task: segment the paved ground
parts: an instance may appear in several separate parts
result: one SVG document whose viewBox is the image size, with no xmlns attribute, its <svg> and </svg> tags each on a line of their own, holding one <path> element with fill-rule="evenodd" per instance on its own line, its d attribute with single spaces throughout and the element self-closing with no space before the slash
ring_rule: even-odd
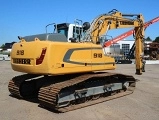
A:
<svg viewBox="0 0 159 120">
<path fill-rule="evenodd" d="M 9 81 L 12 77 L 21 73 L 16 72 L 11 69 L 9 61 L 0 61 L 0 120 L 159 120 L 159 73 L 158 68 L 159 70 L 159 65 L 146 65 L 146 71 L 147 72 L 142 75 L 135 75 L 135 65 L 131 64 L 127 65 L 117 65 L 117 69 L 114 71 L 110 71 L 112 72 L 116 72 L 133 75 L 133 76 L 141 81 L 137 82 L 137 86 L 134 93 L 128 96 L 109 101 L 91 106 L 73 111 L 65 113 L 62 113 L 58 114 L 47 110 L 40 107 L 38 107 L 38 104 L 36 100 L 31 102 L 29 101 L 23 100 L 19 100 L 16 98 L 11 97 L 7 87 Z"/>
</svg>

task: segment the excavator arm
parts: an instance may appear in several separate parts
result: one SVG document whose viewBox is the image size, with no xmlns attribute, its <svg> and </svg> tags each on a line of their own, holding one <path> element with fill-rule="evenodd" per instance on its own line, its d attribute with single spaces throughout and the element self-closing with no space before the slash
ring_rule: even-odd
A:
<svg viewBox="0 0 159 120">
<path fill-rule="evenodd" d="M 100 42 L 100 38 L 101 36 L 106 34 L 108 30 L 123 28 L 129 28 L 133 27 L 134 29 L 134 34 L 136 50 L 135 49 L 136 67 L 136 74 L 142 75 L 142 60 L 144 48 L 143 47 L 144 28 L 144 19 L 142 15 L 140 14 L 123 14 L 120 12 L 116 10 L 113 10 L 108 13 L 109 14 L 104 14 L 100 15 L 96 18 L 93 21 L 90 26 L 90 29 L 87 30 L 85 38 L 87 40 L 91 40 L 94 44 L 98 44 Z"/>
</svg>

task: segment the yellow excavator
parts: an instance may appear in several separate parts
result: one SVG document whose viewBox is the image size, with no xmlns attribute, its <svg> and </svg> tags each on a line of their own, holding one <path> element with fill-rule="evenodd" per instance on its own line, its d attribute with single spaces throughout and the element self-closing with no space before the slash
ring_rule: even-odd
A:
<svg viewBox="0 0 159 120">
<path fill-rule="evenodd" d="M 82 21 L 77 19 L 74 24 L 70 24 L 66 23 L 58 24 L 53 23 L 46 26 L 46 34 L 41 34 L 33 35 L 22 37 L 18 36 L 20 41 L 14 44 L 12 48 L 11 55 L 11 65 L 13 70 L 26 73 L 20 76 L 16 76 L 9 81 L 8 88 L 12 96 L 25 99 L 33 97 L 38 97 L 39 103 L 41 107 L 52 109 L 56 110 L 60 112 L 65 112 L 77 109 L 109 100 L 124 96 L 132 93 L 135 89 L 136 79 L 132 76 L 123 74 L 106 72 L 102 70 L 112 70 L 116 68 L 115 61 L 110 52 L 109 47 L 103 48 L 103 47 L 107 41 L 104 36 L 105 36 L 108 30 L 121 28 L 125 28 L 134 27 L 134 35 L 136 47 L 135 55 L 136 61 L 136 74 L 142 75 L 142 56 L 143 52 L 144 20 L 142 14 L 123 14 L 116 10 L 112 10 L 106 14 L 102 14 L 95 18 L 90 24 L 87 22 L 83 23 Z M 47 27 L 50 25 L 54 25 L 54 33 L 47 33 Z"/>
</svg>

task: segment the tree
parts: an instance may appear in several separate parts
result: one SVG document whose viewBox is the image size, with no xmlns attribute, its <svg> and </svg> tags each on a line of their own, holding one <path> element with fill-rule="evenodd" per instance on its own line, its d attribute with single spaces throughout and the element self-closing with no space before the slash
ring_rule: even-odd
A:
<svg viewBox="0 0 159 120">
<path fill-rule="evenodd" d="M 6 45 L 2 44 L 2 46 L 0 46 L 0 48 L 2 48 Z"/>
<path fill-rule="evenodd" d="M 158 38 L 157 36 L 153 42 L 158 42 L 159 44 L 159 35 Z"/>
<path fill-rule="evenodd" d="M 144 40 L 147 41 L 151 41 L 153 40 L 149 37 L 148 37 Z"/>
</svg>

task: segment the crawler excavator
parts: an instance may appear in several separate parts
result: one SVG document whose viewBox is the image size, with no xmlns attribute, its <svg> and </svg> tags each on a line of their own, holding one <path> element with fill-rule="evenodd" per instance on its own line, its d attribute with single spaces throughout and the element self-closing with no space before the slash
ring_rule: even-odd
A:
<svg viewBox="0 0 159 120">
<path fill-rule="evenodd" d="M 54 24 L 55 28 L 55 33 L 49 33 L 33 35 L 22 37 L 18 36 L 20 42 L 14 44 L 12 48 L 11 55 L 11 63 L 12 69 L 16 71 L 22 72 L 25 74 L 18 76 L 13 77 L 9 82 L 8 88 L 12 96 L 15 96 L 19 98 L 25 98 L 38 97 L 39 102 L 40 106 L 45 108 L 52 109 L 56 110 L 60 112 L 65 112 L 77 109 L 95 104 L 127 95 L 133 93 L 135 88 L 136 80 L 133 76 L 117 73 L 103 72 L 103 70 L 112 70 L 116 68 L 115 61 L 109 52 L 103 52 L 103 47 L 106 41 L 102 36 L 106 34 L 108 30 L 116 29 L 121 28 L 134 28 L 135 39 L 136 47 L 136 74 L 142 75 L 142 60 L 143 48 L 144 24 L 144 20 L 142 14 L 123 14 L 117 10 L 113 10 L 105 14 L 102 14 L 97 17 L 89 24 L 88 22 L 82 23 L 82 26 L 78 24 L 70 24 L 66 23 L 58 24 Z M 106 47 L 105 50 L 109 50 Z"/>
</svg>

